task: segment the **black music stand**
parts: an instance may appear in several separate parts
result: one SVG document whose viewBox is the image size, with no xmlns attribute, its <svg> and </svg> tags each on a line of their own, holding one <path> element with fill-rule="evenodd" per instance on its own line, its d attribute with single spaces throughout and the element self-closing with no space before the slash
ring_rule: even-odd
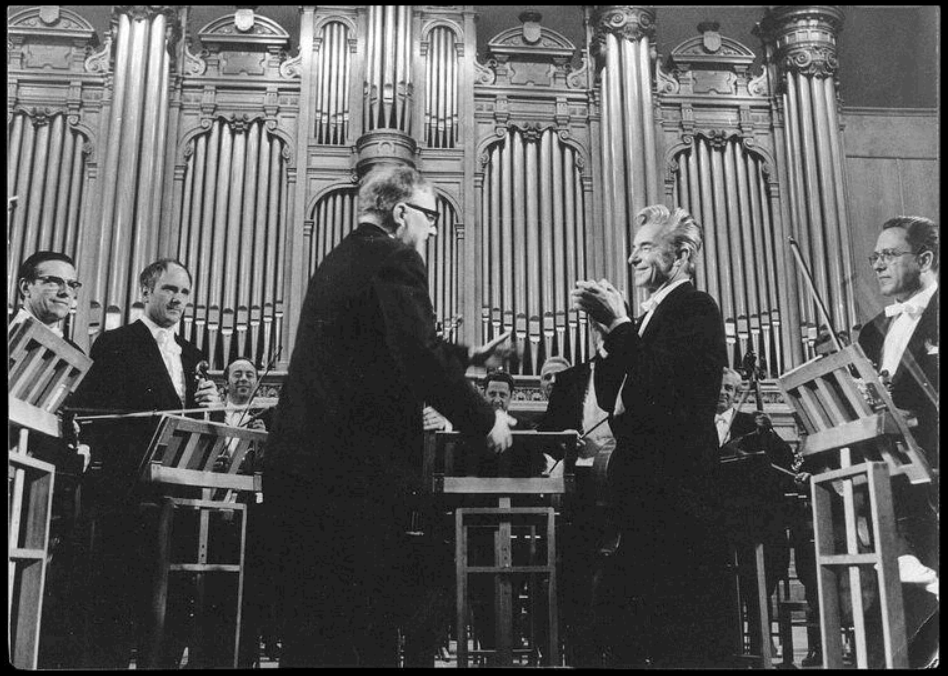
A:
<svg viewBox="0 0 948 676">
<path fill-rule="evenodd" d="M 513 432 L 513 448 L 492 461 L 484 462 L 483 442 L 452 432 L 439 432 L 429 437 L 425 450 L 425 479 L 432 492 L 468 496 L 495 496 L 497 507 L 458 507 L 455 511 L 455 554 L 457 593 L 457 642 L 458 667 L 468 667 L 469 575 L 484 574 L 494 577 L 495 630 L 496 650 L 475 650 L 475 654 L 495 654 L 500 665 L 512 665 L 514 655 L 536 650 L 535 643 L 528 649 L 513 648 L 513 575 L 525 574 L 531 577 L 530 589 L 536 590 L 541 577 L 547 580 L 547 620 L 549 629 L 545 657 L 548 664 L 556 664 L 559 651 L 556 573 L 555 508 L 550 506 L 512 507 L 511 496 L 533 496 L 545 501 L 573 490 L 577 435 L 571 432 L 530 432 Z M 470 561 L 470 527 L 485 526 L 495 527 L 493 565 L 473 565 Z M 558 476 L 530 475 L 524 468 L 535 466 L 534 459 L 546 449 L 563 449 L 563 474 Z M 526 526 L 529 544 L 526 564 L 514 563 L 514 527 Z M 541 536 L 547 541 L 542 563 L 537 545 Z M 479 476 L 475 473 L 486 466 L 494 476 Z M 543 536 L 536 535 L 538 526 L 544 528 Z"/>
<path fill-rule="evenodd" d="M 161 485 L 167 494 L 162 496 L 158 533 L 158 563 L 151 608 L 150 664 L 142 664 L 144 668 L 155 668 L 164 638 L 169 577 L 171 571 L 194 575 L 196 588 L 194 632 L 189 652 L 189 666 L 221 666 L 205 664 L 203 627 L 205 620 L 204 578 L 207 573 L 237 574 L 236 608 L 232 667 L 237 667 L 241 625 L 246 535 L 246 505 L 235 499 L 241 494 L 250 495 L 252 500 L 262 489 L 261 475 L 252 465 L 254 445 L 265 443 L 268 433 L 178 416 L 163 415 L 141 465 L 141 481 Z M 208 561 L 211 513 L 227 513 L 241 516 L 237 562 L 221 563 Z M 200 515 L 195 561 L 172 562 L 172 537 L 174 516 L 177 509 L 196 509 Z M 199 498 L 183 497 L 173 494 L 183 489 L 192 489 L 200 494 Z"/>
</svg>

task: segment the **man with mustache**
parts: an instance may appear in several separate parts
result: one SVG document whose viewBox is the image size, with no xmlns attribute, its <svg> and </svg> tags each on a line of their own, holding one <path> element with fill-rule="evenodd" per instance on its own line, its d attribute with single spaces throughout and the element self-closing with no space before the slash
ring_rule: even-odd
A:
<svg viewBox="0 0 948 676">
<path fill-rule="evenodd" d="M 90 629 L 93 634 L 83 666 L 87 668 L 128 668 L 132 647 L 139 645 L 136 667 L 153 663 L 174 667 L 183 648 L 183 636 L 170 637 L 162 657 L 145 653 L 147 630 L 140 618 L 148 617 L 156 539 L 149 512 L 139 511 L 143 496 L 137 472 L 157 424 L 157 417 L 97 421 L 89 425 L 87 436 L 93 451 L 93 465 L 87 485 L 87 502 L 96 530 L 94 578 L 89 588 L 94 596 Z M 93 345 L 90 354 L 94 363 L 74 396 L 78 406 L 127 413 L 156 410 L 160 411 L 220 405 L 220 397 L 212 380 L 195 378 L 196 367 L 205 357 L 197 347 L 178 335 L 178 325 L 191 292 L 192 278 L 184 264 L 166 257 L 147 266 L 138 277 L 145 311 L 139 320 L 102 334 Z M 185 600 L 176 595 L 172 584 L 167 627 L 187 631 Z"/>
</svg>

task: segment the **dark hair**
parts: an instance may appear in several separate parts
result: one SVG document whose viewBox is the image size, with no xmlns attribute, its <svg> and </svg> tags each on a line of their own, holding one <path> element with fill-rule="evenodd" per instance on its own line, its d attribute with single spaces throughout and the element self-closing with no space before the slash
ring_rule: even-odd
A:
<svg viewBox="0 0 948 676">
<path fill-rule="evenodd" d="M 933 221 L 925 217 L 913 216 L 897 216 L 890 219 L 883 224 L 882 229 L 901 228 L 905 230 L 907 242 L 915 254 L 925 251 L 929 251 L 933 253 L 932 268 L 936 272 L 939 268 L 939 228 Z"/>
<path fill-rule="evenodd" d="M 238 361 L 245 361 L 249 363 L 254 370 L 255 374 L 255 377 L 259 377 L 259 370 L 257 366 L 253 362 L 251 359 L 244 357 L 237 357 L 228 364 L 225 368 L 223 373 L 224 381 L 229 380 L 229 375 L 231 367 Z"/>
<path fill-rule="evenodd" d="M 504 371 L 496 371 L 488 374 L 484 379 L 483 384 L 485 391 L 491 382 L 496 381 L 507 383 L 511 394 L 513 393 L 516 387 L 513 377 L 508 373 Z"/>
<path fill-rule="evenodd" d="M 30 282 L 34 281 L 37 276 L 37 270 L 40 264 L 49 261 L 61 261 L 75 267 L 75 263 L 71 257 L 63 253 L 51 251 L 38 251 L 30 256 L 21 263 L 18 269 L 17 276 L 17 282 L 24 279 Z"/>
<path fill-rule="evenodd" d="M 186 266 L 178 260 L 173 258 L 162 258 L 148 265 L 141 273 L 139 277 L 140 288 L 154 291 L 154 287 L 159 277 L 172 265 L 176 265 L 182 268 L 187 274 L 189 279 L 189 283 L 193 285 L 193 280 L 190 272 Z"/>
</svg>

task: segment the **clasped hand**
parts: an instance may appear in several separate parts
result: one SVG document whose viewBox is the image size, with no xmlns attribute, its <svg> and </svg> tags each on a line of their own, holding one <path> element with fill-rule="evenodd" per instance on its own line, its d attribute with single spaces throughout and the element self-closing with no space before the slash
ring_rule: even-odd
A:
<svg viewBox="0 0 948 676">
<path fill-rule="evenodd" d="M 625 301 L 621 293 L 607 280 L 603 278 L 598 281 L 577 280 L 575 289 L 570 293 L 574 309 L 582 310 L 586 312 L 590 318 L 608 328 L 618 319 L 627 317 Z"/>
</svg>

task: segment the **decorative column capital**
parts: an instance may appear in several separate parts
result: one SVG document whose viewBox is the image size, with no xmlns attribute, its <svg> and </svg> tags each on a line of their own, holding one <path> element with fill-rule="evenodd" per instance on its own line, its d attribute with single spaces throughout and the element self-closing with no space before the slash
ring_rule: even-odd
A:
<svg viewBox="0 0 948 676">
<path fill-rule="evenodd" d="M 776 6 L 768 11 L 764 18 L 754 29 L 755 34 L 772 47 L 776 63 L 783 72 L 818 77 L 834 77 L 838 69 L 837 50 L 837 36 L 842 29 L 844 13 L 838 6 Z"/>
<path fill-rule="evenodd" d="M 653 39 L 655 32 L 655 9 L 649 6 L 610 5 L 608 6 L 596 6 L 592 18 L 592 23 L 597 40 L 603 39 L 605 33 L 612 33 L 617 36 L 634 42 L 646 38 Z"/>
<path fill-rule="evenodd" d="M 164 6 L 160 5 L 156 6 L 121 5 L 119 6 L 114 6 L 114 12 L 127 14 L 131 20 L 144 20 L 149 21 L 160 15 L 165 15 L 170 23 L 177 17 L 176 6 Z"/>
</svg>

